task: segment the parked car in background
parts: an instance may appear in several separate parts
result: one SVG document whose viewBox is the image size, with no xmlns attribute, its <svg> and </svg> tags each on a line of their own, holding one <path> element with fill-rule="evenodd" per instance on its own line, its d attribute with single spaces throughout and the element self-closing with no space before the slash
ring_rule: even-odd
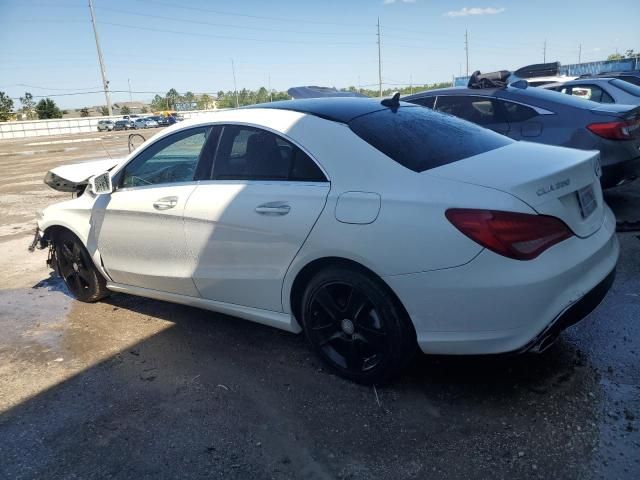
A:
<svg viewBox="0 0 640 480">
<path fill-rule="evenodd" d="M 136 118 L 133 122 L 133 128 L 136 129 L 143 129 L 148 128 L 147 122 L 146 119 L 142 118 Z"/>
<path fill-rule="evenodd" d="M 137 118 L 141 118 L 140 115 L 135 114 L 131 114 L 129 115 L 124 115 L 123 118 L 124 120 L 128 120 L 132 122 L 134 122 Z"/>
<path fill-rule="evenodd" d="M 115 126 L 113 121 L 111 120 L 99 120 L 97 126 L 97 130 L 100 131 L 113 131 Z"/>
<path fill-rule="evenodd" d="M 151 120 L 155 121 L 157 125 L 155 126 L 162 126 L 164 117 L 161 115 L 156 115 L 152 116 L 146 117 L 147 120 Z"/>
<path fill-rule="evenodd" d="M 177 121 L 175 117 L 170 115 L 160 115 L 158 116 L 157 117 L 157 121 L 160 127 L 161 126 L 169 126 L 174 124 L 178 122 Z"/>
<path fill-rule="evenodd" d="M 613 78 L 617 78 L 633 84 L 639 86 L 640 86 L 640 71 L 635 70 L 633 71 L 609 72 L 605 72 L 593 75 L 586 74 L 579 77 L 580 79 L 589 78 L 598 78 L 602 77 Z"/>
<path fill-rule="evenodd" d="M 640 108 L 632 105 L 602 104 L 539 88 L 528 87 L 526 82 L 498 87 L 479 88 L 477 83 L 470 82 L 470 86 L 431 90 L 404 97 L 406 101 L 427 107 L 462 118 L 518 140 L 589 150 L 600 150 L 602 169 L 602 185 L 606 188 L 618 185 L 634 179 L 640 175 Z"/>
<path fill-rule="evenodd" d="M 575 96 L 576 97 L 601 103 L 614 103 L 632 105 L 640 105 L 640 86 L 638 86 L 617 78 L 611 78 L 604 77 L 600 78 L 579 79 L 561 83 L 556 83 L 544 85 L 543 88 Z"/>
<path fill-rule="evenodd" d="M 116 120 L 114 124 L 114 130 L 118 131 L 125 130 L 129 130 L 131 127 L 131 122 L 128 120 Z"/>
<path fill-rule="evenodd" d="M 145 118 L 136 118 L 134 122 L 134 129 L 154 128 L 159 126 L 157 121 L 153 119 L 148 117 L 143 117 Z"/>
<path fill-rule="evenodd" d="M 156 117 L 145 117 L 144 119 L 147 125 L 147 128 L 155 128 L 159 126 L 158 121 L 154 118 Z"/>
</svg>

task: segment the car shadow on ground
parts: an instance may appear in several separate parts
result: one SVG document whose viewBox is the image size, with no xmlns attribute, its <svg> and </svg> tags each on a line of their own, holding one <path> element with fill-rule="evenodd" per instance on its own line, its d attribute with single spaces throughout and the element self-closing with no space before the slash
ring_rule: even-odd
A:
<svg viewBox="0 0 640 480">
<path fill-rule="evenodd" d="M 199 478 L 213 474 L 229 478 L 400 478 L 447 472 L 451 477 L 526 476 L 533 471 L 556 477 L 577 477 L 593 447 L 597 390 L 591 369 L 574 346 L 562 341 L 543 356 L 472 358 L 419 356 L 404 375 L 392 385 L 375 387 L 357 385 L 327 372 L 306 345 L 303 337 L 230 317 L 180 305 L 119 294 L 94 305 L 72 304 L 68 344 L 92 348 L 91 337 L 111 328 L 123 328 L 126 321 L 165 320 L 169 327 L 0 414 L 1 455 L 0 476 L 7 478 L 34 477 Z M 88 332 L 85 327 L 88 315 L 95 321 Z M 465 452 L 466 461 L 460 463 L 457 452 Z"/>
</svg>

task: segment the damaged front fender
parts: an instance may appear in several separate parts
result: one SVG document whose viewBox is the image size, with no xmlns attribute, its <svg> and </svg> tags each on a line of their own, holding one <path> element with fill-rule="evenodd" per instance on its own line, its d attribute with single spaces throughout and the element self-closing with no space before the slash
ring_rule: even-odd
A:
<svg viewBox="0 0 640 480">
<path fill-rule="evenodd" d="M 78 192 L 83 190 L 87 185 L 91 177 L 112 169 L 120 163 L 121 159 L 102 159 L 93 161 L 57 167 L 48 171 L 45 176 L 44 183 L 53 189 L 64 192 Z"/>
</svg>

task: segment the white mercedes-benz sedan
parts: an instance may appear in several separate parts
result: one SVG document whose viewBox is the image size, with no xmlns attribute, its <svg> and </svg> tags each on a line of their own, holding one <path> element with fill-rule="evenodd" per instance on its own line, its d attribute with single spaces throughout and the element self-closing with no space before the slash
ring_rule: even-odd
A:
<svg viewBox="0 0 640 480">
<path fill-rule="evenodd" d="M 544 350 L 564 328 L 585 317 L 599 304 L 612 284 L 619 252 L 613 213 L 603 201 L 598 153 L 515 141 L 457 118 L 392 99 L 330 98 L 287 101 L 218 112 L 168 127 L 120 161 L 106 160 L 59 167 L 47 173 L 44 182 L 59 190 L 73 192 L 76 198 L 49 206 L 40 214 L 34 245 L 51 249 L 50 263 L 79 301 L 94 302 L 115 291 L 195 306 L 304 334 L 317 354 L 339 374 L 360 382 L 384 382 L 397 374 L 417 350 L 440 354 L 487 354 Z"/>
</svg>

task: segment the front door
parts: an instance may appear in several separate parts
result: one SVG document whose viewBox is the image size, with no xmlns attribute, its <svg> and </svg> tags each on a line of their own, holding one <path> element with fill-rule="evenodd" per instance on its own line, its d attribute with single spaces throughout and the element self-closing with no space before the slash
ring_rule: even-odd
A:
<svg viewBox="0 0 640 480">
<path fill-rule="evenodd" d="M 97 200 L 94 224 L 98 245 L 106 270 L 113 280 L 118 283 L 186 295 L 199 296 L 191 277 L 195 262 L 187 254 L 183 221 L 183 212 L 188 199 L 196 187 L 196 171 L 211 127 L 199 127 L 182 131 L 161 139 L 148 147 L 135 157 L 115 176 L 116 189 L 110 196 L 102 196 Z"/>
<path fill-rule="evenodd" d="M 286 271 L 308 235 L 324 207 L 330 186 L 326 177 L 316 163 L 297 146 L 281 136 L 265 130 L 241 125 L 225 125 L 215 157 L 212 180 L 198 185 L 188 201 L 184 212 L 188 254 L 198 259 L 193 279 L 201 295 L 207 299 L 274 311 L 282 311 L 281 290 Z"/>
</svg>

